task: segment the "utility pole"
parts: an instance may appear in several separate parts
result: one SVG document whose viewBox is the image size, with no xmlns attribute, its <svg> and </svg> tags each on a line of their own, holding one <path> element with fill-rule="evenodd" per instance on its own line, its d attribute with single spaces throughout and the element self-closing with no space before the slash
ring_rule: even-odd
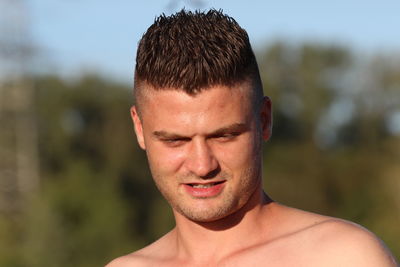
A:
<svg viewBox="0 0 400 267">
<path fill-rule="evenodd" d="M 25 0 L 0 0 L 0 212 L 14 212 L 19 210 L 27 199 L 39 189 L 38 149 L 36 115 L 34 104 L 35 91 L 28 74 L 32 59 L 32 48 L 29 33 L 29 16 Z"/>
</svg>

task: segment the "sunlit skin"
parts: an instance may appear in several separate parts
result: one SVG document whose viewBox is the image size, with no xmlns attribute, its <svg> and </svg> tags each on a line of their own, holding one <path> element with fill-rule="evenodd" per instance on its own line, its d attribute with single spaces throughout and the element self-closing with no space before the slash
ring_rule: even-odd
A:
<svg viewBox="0 0 400 267">
<path fill-rule="evenodd" d="M 132 111 L 139 140 L 140 146 L 146 150 L 152 174 L 157 186 L 174 210 L 195 221 L 214 221 L 234 212 L 244 205 L 257 188 L 261 186 L 261 144 L 263 136 L 266 140 L 269 136 L 270 105 L 266 98 L 262 111 L 252 105 L 247 88 L 228 88 L 218 86 L 206 92 L 193 96 L 174 90 L 167 90 L 149 93 L 143 100 L 146 107 L 141 111 L 141 118 L 137 116 L 134 107 Z M 193 185 L 210 186 L 217 183 L 220 190 L 198 195 L 188 192 Z M 260 117 L 264 116 L 264 125 L 261 125 Z M 260 116 L 253 116 L 256 111 Z"/>
<path fill-rule="evenodd" d="M 329 266 L 397 266 L 392 257 L 376 236 L 359 226 L 345 221 L 287 207 L 273 201 L 262 191 L 262 166 L 261 142 L 270 138 L 272 125 L 270 100 L 265 97 L 253 102 L 249 92 L 252 86 L 246 82 L 230 88 L 222 86 L 213 86 L 193 96 L 176 89 L 155 90 L 148 87 L 146 95 L 141 98 L 140 113 L 134 106 L 131 111 L 139 146 L 146 151 L 151 170 L 155 183 L 172 207 L 177 226 L 157 241 L 142 249 L 112 261 L 107 267 L 148 266 Z"/>
</svg>

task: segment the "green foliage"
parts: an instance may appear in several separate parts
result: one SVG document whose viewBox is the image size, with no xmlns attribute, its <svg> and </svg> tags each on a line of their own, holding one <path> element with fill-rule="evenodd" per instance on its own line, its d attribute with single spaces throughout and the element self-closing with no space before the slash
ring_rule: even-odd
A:
<svg viewBox="0 0 400 267">
<path fill-rule="evenodd" d="M 86 163 L 77 161 L 71 164 L 65 172 L 54 180 L 49 182 L 39 198 L 34 201 L 32 209 L 27 214 L 27 233 L 25 237 L 23 254 L 28 266 L 100 266 L 120 251 L 129 251 L 129 247 L 136 244 L 126 236 L 125 231 L 128 227 L 126 216 L 128 208 L 119 197 L 113 180 L 89 168 Z"/>
<path fill-rule="evenodd" d="M 19 211 L 11 214 L 0 214 L 0 266 L 18 267 L 27 266 L 101 266 L 117 256 L 131 252 L 158 238 L 174 226 L 172 213 L 153 184 L 144 152 L 137 147 L 129 112 L 132 101 L 130 88 L 93 75 L 87 75 L 73 82 L 50 76 L 34 78 L 38 127 L 41 177 L 41 191 L 26 199 Z M 399 220 L 400 201 L 396 188 L 400 187 L 400 138 L 389 131 L 385 123 L 387 116 L 398 109 L 396 99 L 400 99 L 400 74 L 397 67 L 383 57 L 372 58 L 360 70 L 357 59 L 347 48 L 309 44 L 293 47 L 278 42 L 260 52 L 259 61 L 266 94 L 271 97 L 274 105 L 274 136 L 264 147 L 265 190 L 277 201 L 292 206 L 354 221 L 363 225 L 379 235 L 389 246 L 396 255 L 400 257 L 400 247 L 397 241 L 400 235 Z M 353 112 L 334 113 L 343 109 L 349 101 Z M 375 85 L 363 91 L 365 80 Z M 374 101 L 367 101 L 372 93 Z M 348 119 L 338 122 L 336 117 Z"/>
</svg>

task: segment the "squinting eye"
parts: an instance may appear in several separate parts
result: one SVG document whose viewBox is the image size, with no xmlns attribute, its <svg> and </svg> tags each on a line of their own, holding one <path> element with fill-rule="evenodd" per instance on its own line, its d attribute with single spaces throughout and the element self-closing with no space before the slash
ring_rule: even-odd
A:
<svg viewBox="0 0 400 267">
<path fill-rule="evenodd" d="M 162 141 L 165 141 L 163 142 L 170 143 L 176 143 L 183 140 L 179 139 L 166 139 Z"/>
<path fill-rule="evenodd" d="M 184 138 L 178 138 L 176 139 L 162 139 L 162 143 L 163 141 L 166 145 L 171 146 L 178 146 L 183 144 L 188 140 Z"/>
<path fill-rule="evenodd" d="M 237 137 L 240 133 L 236 133 L 236 132 L 234 133 L 229 133 L 215 136 L 215 138 L 216 138 L 221 141 L 227 141 L 232 140 Z"/>
</svg>

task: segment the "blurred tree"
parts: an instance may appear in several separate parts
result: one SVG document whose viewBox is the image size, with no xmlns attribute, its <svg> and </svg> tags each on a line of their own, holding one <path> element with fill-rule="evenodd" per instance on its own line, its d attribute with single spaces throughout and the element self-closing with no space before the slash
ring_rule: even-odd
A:
<svg viewBox="0 0 400 267">
<path fill-rule="evenodd" d="M 276 104 L 274 111 L 276 119 L 274 127 L 277 139 L 293 139 L 310 139 L 307 141 L 313 141 L 314 134 L 322 114 L 324 114 L 336 99 L 340 83 L 336 82 L 350 69 L 352 62 L 352 57 L 348 51 L 342 47 L 330 46 L 319 46 L 314 44 L 308 44 L 298 47 L 291 47 L 282 43 L 276 43 L 265 51 L 260 53 L 260 68 L 266 94 L 270 96 Z"/>
<path fill-rule="evenodd" d="M 385 189 L 387 184 L 395 184 L 399 189 L 400 173 L 396 166 L 400 165 L 400 157 L 395 153 L 400 147 L 399 135 L 390 130 L 387 123 L 388 116 L 397 112 L 400 106 L 399 60 L 380 56 L 370 61 L 358 58 L 342 47 L 308 44 L 292 47 L 281 42 L 272 45 L 260 53 L 259 60 L 265 93 L 271 97 L 274 104 L 274 133 L 269 145 L 265 147 L 265 165 L 266 175 L 265 189 L 277 200 L 292 206 L 354 221 L 363 225 L 375 232 L 388 243 L 398 256 L 400 248 L 393 237 L 400 237 L 400 230 L 396 225 L 400 222 L 399 209 L 396 194 Z"/>
</svg>

